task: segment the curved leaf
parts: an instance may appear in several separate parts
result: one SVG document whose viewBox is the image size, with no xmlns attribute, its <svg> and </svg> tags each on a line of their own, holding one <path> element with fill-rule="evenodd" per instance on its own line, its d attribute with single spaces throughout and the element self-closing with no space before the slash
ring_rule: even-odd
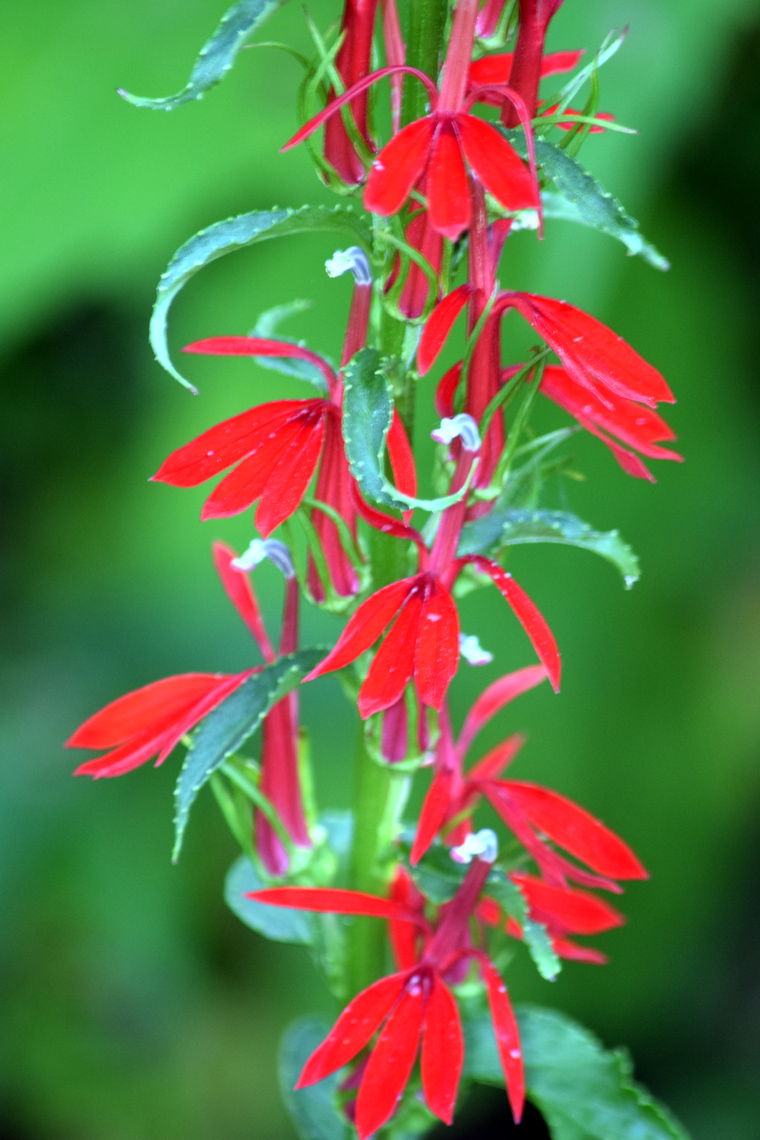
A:
<svg viewBox="0 0 760 1140">
<path fill-rule="evenodd" d="M 607 1051 L 593 1034 L 560 1012 L 531 1006 L 517 1007 L 526 1076 L 528 1098 L 539 1107 L 549 1127 L 553 1140 L 646 1140 L 689 1140 L 686 1130 L 643 1087 L 633 1081 L 630 1057 L 624 1050 Z M 503 1077 L 490 1019 L 484 1012 L 465 1019 L 465 1076 L 490 1084 L 503 1085 Z"/>
<path fill-rule="evenodd" d="M 245 897 L 247 893 L 262 889 L 266 884 L 259 878 L 251 861 L 244 854 L 234 862 L 227 874 L 224 887 L 225 902 L 237 917 L 247 926 L 272 941 L 310 945 L 314 939 L 314 923 L 312 915 L 299 911 L 266 905 Z"/>
<path fill-rule="evenodd" d="M 456 494 L 431 500 L 419 499 L 405 494 L 394 487 L 384 475 L 384 463 L 386 440 L 393 412 L 393 401 L 378 351 L 371 348 L 364 348 L 356 354 L 344 370 L 344 386 L 342 430 L 349 467 L 365 498 L 375 503 L 397 510 L 419 508 L 429 511 L 440 511 L 463 498 L 469 488 L 469 481 Z"/>
<path fill-rule="evenodd" d="M 631 254 L 640 256 L 651 266 L 664 271 L 670 269 L 670 263 L 641 234 L 638 222 L 629 216 L 622 205 L 576 159 L 554 144 L 544 139 L 535 139 L 537 164 L 555 188 L 556 192 L 542 192 L 543 217 L 570 220 L 605 233 L 623 243 Z M 512 145 L 523 158 L 528 157 L 524 137 L 519 130 L 506 132 Z M 536 211 L 525 211 L 521 216 L 523 228 L 535 228 L 538 220 L 532 221 Z"/>
<path fill-rule="evenodd" d="M 335 1099 L 340 1076 L 336 1074 L 324 1078 L 314 1085 L 298 1090 L 294 1088 L 305 1063 L 308 1058 L 327 1036 L 330 1030 L 330 1025 L 318 1018 L 301 1018 L 287 1029 L 280 1046 L 279 1055 L 279 1076 L 281 1093 L 300 1140 L 347 1140 L 347 1124 L 337 1108 Z"/>
<path fill-rule="evenodd" d="M 237 54 L 251 34 L 273 14 L 286 0 L 240 0 L 225 13 L 212 37 L 204 44 L 193 67 L 187 85 L 179 92 L 174 95 L 162 98 L 146 98 L 133 95 L 120 88 L 117 92 L 128 102 L 135 106 L 168 111 L 190 101 L 200 99 L 206 91 L 217 84 L 231 68 Z"/>
<path fill-rule="evenodd" d="M 304 206 L 298 209 L 255 211 L 218 222 L 190 238 L 175 254 L 160 280 L 150 324 L 150 342 L 157 360 L 174 378 L 195 393 L 195 389 L 184 379 L 171 362 L 166 336 L 166 323 L 169 310 L 175 298 L 187 282 L 201 269 L 213 261 L 236 250 L 273 238 L 308 232 L 338 232 L 352 242 L 371 248 L 371 234 L 364 222 L 347 207 Z"/>
<path fill-rule="evenodd" d="M 463 527 L 458 550 L 458 556 L 487 552 L 493 553 L 506 546 L 527 543 L 548 542 L 574 546 L 594 552 L 611 562 L 621 573 L 626 588 L 630 589 L 640 576 L 640 568 L 637 556 L 620 536 L 618 531 L 600 532 L 570 513 L 541 510 L 517 509 L 497 510 Z"/>
<path fill-rule="evenodd" d="M 256 730 L 269 710 L 284 696 L 295 688 L 301 680 L 326 655 L 323 648 L 312 648 L 282 657 L 250 677 L 228 698 L 215 708 L 201 723 L 194 733 L 175 788 L 175 843 L 172 857 L 174 862 L 178 858 L 190 810 L 198 793 L 211 776 Z"/>
</svg>

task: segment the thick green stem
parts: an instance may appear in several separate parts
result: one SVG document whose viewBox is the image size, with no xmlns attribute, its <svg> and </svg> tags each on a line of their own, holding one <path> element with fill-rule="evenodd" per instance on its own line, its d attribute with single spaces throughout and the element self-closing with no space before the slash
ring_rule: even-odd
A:
<svg viewBox="0 0 760 1140">
<path fill-rule="evenodd" d="M 407 48 L 406 63 L 421 70 L 437 83 L 442 53 L 443 38 L 448 7 L 447 0 L 408 0 L 407 23 Z M 404 93 L 402 111 L 402 124 L 405 125 L 422 117 L 426 112 L 427 93 L 420 82 L 407 80 L 404 85 Z"/>
</svg>

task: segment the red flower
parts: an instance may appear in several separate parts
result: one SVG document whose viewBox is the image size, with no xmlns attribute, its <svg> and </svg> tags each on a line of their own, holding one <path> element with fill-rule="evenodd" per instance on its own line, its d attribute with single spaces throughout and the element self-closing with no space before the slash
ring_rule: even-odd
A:
<svg viewBox="0 0 760 1140">
<path fill-rule="evenodd" d="M 377 0 L 345 0 L 340 32 L 344 37 L 335 60 L 335 66 L 346 87 L 351 87 L 368 73 L 370 61 Z M 364 166 L 349 138 L 340 115 L 336 115 L 329 120 L 326 126 L 324 141 L 324 156 L 348 185 L 362 182 L 364 175 Z M 371 144 L 367 128 L 367 94 L 361 94 L 351 101 L 351 110 L 356 127 L 369 147 Z M 334 99 L 334 92 L 331 87 L 330 98 Z"/>
<path fill-rule="evenodd" d="M 369 211 L 389 216 L 401 210 L 416 182 L 425 178 L 430 224 L 440 233 L 454 241 L 470 223 L 470 193 L 468 183 L 468 168 L 506 209 L 513 211 L 541 205 L 535 169 L 528 169 L 505 138 L 494 126 L 468 113 L 479 97 L 479 89 L 467 94 L 466 89 L 478 0 L 461 0 L 456 9 L 439 91 L 427 76 L 411 67 L 384 68 L 361 80 L 298 131 L 282 150 L 295 146 L 336 114 L 340 107 L 386 75 L 410 73 L 427 85 L 432 113 L 401 129 L 378 154 L 370 171 L 364 193 L 364 207 Z M 530 122 L 519 96 L 514 96 L 531 150 Z M 513 98 L 508 87 L 501 94 Z"/>
<path fill-rule="evenodd" d="M 334 649 L 304 680 L 309 681 L 328 672 L 343 668 L 369 649 L 393 621 L 393 625 L 375 656 L 359 691 L 358 708 L 363 719 L 390 707 L 400 699 L 409 680 L 413 677 L 420 702 L 440 710 L 449 684 L 459 665 L 459 618 L 450 590 L 457 575 L 469 563 L 490 576 L 527 632 L 555 687 L 559 688 L 561 661 L 554 637 L 538 609 L 513 578 L 496 563 L 480 555 L 466 556 L 435 569 L 436 562 L 428 564 L 428 553 L 419 532 L 370 507 L 357 496 L 360 513 L 373 526 L 393 536 L 417 543 L 421 569 L 418 574 L 386 586 L 367 599 L 350 618 Z M 438 532 L 443 535 L 446 522 L 445 515 Z"/>
<path fill-rule="evenodd" d="M 510 76 L 510 83 L 522 98 L 531 117 L 535 115 L 544 54 L 544 43 L 549 23 L 564 0 L 519 0 L 519 27 L 513 63 Z M 513 105 L 505 100 L 501 121 L 507 126 L 515 126 L 517 122 Z"/>
<path fill-rule="evenodd" d="M 492 864 L 485 858 L 475 858 L 460 889 L 450 903 L 439 909 L 437 921 L 432 925 L 422 916 L 423 899 L 403 874 L 395 882 L 391 900 L 355 891 L 313 888 L 277 888 L 255 892 L 250 897 L 263 903 L 322 912 L 382 917 L 388 921 L 390 938 L 399 970 L 361 991 L 343 1011 L 327 1038 L 307 1060 L 296 1087 L 305 1087 L 319 1081 L 353 1060 L 381 1030 L 362 1074 L 356 1104 L 355 1119 L 359 1140 L 364 1140 L 382 1127 L 394 1112 L 408 1080 L 421 1044 L 421 1072 L 423 1092 L 429 1111 L 449 1124 L 452 1120 L 465 1051 L 458 1006 L 446 980 L 465 957 L 474 958 L 483 977 L 514 1119 L 519 1122 L 524 1104 L 524 1079 L 518 1027 L 504 983 L 484 950 L 472 946 L 469 925 Z"/>
<path fill-rule="evenodd" d="M 489 334 L 498 339 L 499 323 L 496 319 L 512 308 L 516 309 L 559 356 L 569 377 L 592 394 L 603 405 L 610 407 L 608 398 L 618 397 L 655 407 L 658 402 L 674 402 L 675 398 L 661 374 L 609 328 L 588 314 L 566 302 L 527 293 L 505 291 L 500 293 L 492 309 Z M 421 375 L 429 370 L 440 352 L 457 316 L 473 292 L 471 285 L 462 285 L 450 293 L 435 309 L 426 323 L 418 350 L 418 367 Z"/>
<path fill-rule="evenodd" d="M 457 743 L 453 741 L 447 715 L 440 718 L 441 732 L 437 752 L 437 771 L 424 801 L 411 854 L 412 864 L 420 859 L 438 833 L 464 815 L 470 816 L 483 795 L 533 859 L 550 885 L 566 888 L 568 879 L 589 886 L 619 892 L 616 880 L 648 878 L 647 872 L 629 847 L 600 821 L 561 794 L 529 782 L 500 779 L 501 772 L 510 763 L 525 740 L 516 734 L 492 749 L 465 774 L 462 765 L 473 738 L 504 704 L 544 680 L 544 670 L 534 666 L 505 676 L 488 687 L 471 708 Z M 596 874 L 588 873 L 546 845 L 544 836 L 592 869 Z M 458 843 L 470 826 L 466 820 L 447 837 Z"/>
<path fill-rule="evenodd" d="M 470 64 L 467 89 L 471 92 L 479 88 L 478 102 L 500 107 L 504 101 L 503 95 L 493 89 L 509 84 L 514 62 L 514 53 L 509 52 L 484 56 Z M 540 78 L 571 71 L 575 68 L 584 54 L 584 50 L 547 53 L 542 56 Z"/>
<path fill-rule="evenodd" d="M 544 924 L 551 939 L 554 950 L 560 957 L 600 965 L 606 964 L 607 956 L 594 948 L 579 944 L 568 938 L 568 934 L 592 935 L 613 929 L 626 923 L 625 917 L 608 903 L 587 892 L 548 884 L 542 880 L 528 874 L 515 872 L 510 877 L 520 888 L 528 905 L 529 919 Z M 507 933 L 519 939 L 524 937 L 519 925 L 512 918 L 506 922 Z"/>
</svg>

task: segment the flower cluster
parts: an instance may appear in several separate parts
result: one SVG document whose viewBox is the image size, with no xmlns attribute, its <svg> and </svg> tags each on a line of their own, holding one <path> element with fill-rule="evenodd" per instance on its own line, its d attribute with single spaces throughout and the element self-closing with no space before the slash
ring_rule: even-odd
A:
<svg viewBox="0 0 760 1140">
<path fill-rule="evenodd" d="M 570 430 L 539 435 L 528 423 L 538 391 L 605 443 L 626 474 L 654 481 L 644 459 L 681 459 L 663 444 L 675 437 L 655 408 L 675 399 L 659 371 L 599 320 L 566 301 L 501 286 L 497 276 L 505 245 L 521 230 L 540 227 L 549 152 L 568 162 L 585 134 L 614 126 L 610 116 L 567 106 L 577 88 L 541 102 L 540 81 L 578 68 L 582 51 L 544 52 L 547 29 L 562 0 L 457 0 L 446 45 L 426 70 L 408 54 L 394 0 L 382 0 L 382 39 L 387 65 L 372 71 L 378 0 L 345 0 L 338 41 L 322 53 L 305 88 L 325 103 L 282 149 L 308 141 L 322 177 L 375 216 L 365 244 L 338 251 L 326 264 L 329 277 L 351 272 L 353 287 L 339 367 L 305 345 L 276 338 L 273 323 L 250 334 L 227 333 L 187 345 L 188 354 L 251 357 L 318 386 L 318 395 L 273 400 L 242 411 L 172 451 L 152 478 L 179 488 L 196 487 L 218 476 L 200 517 L 219 521 L 252 508 L 256 535 L 244 556 L 218 541 L 212 550 L 221 585 L 254 639 L 262 662 L 235 674 L 189 673 L 160 680 L 116 700 L 86 721 L 66 743 L 105 752 L 75 770 L 96 777 L 121 775 L 154 758 L 160 765 L 180 742 L 190 749 L 177 794 L 182 804 L 208 780 L 262 885 L 248 899 L 259 906 L 384 919 L 395 970 L 382 974 L 385 943 L 377 932 L 374 957 L 359 952 L 360 927 L 339 927 L 351 968 L 346 1007 L 325 1040 L 305 1062 L 297 1087 L 309 1086 L 346 1067 L 341 1108 L 363 1140 L 392 1120 L 409 1086 L 435 1118 L 451 1123 L 465 1058 L 459 987 L 478 985 L 488 1008 L 514 1119 L 522 1114 L 526 1087 L 519 1028 L 502 975 L 512 940 L 542 945 L 547 956 L 603 964 L 605 954 L 574 939 L 619 927 L 624 916 L 589 889 L 620 893 L 620 882 L 647 878 L 643 865 L 623 840 L 580 806 L 548 787 L 503 775 L 525 742 L 514 733 L 468 768 L 464 764 L 477 733 L 513 699 L 546 681 L 559 692 L 562 658 L 547 619 L 504 564 L 507 528 L 523 526 L 533 542 L 548 514 L 537 507 L 549 474 L 565 469 L 553 451 Z M 313 808 L 298 707 L 298 685 L 339 671 L 365 725 L 359 759 L 374 779 L 358 776 L 351 876 L 325 855 L 326 833 Z M 448 698 L 461 658 L 477 667 L 493 657 L 460 628 L 460 597 L 489 583 L 500 592 L 539 659 L 487 685 L 455 733 Z M 420 499 L 413 447 L 415 381 L 430 371 L 453 336 L 459 314 L 466 315 L 465 340 L 435 389 L 436 499 Z M 300 596 L 349 617 L 332 650 L 316 653 L 299 649 Z M 251 583 L 252 569 L 265 557 L 281 571 L 285 590 L 279 640 L 271 642 Z M 505 318 L 514 309 L 538 339 L 527 360 L 505 361 Z M 418 820 L 399 822 L 398 799 L 410 771 L 431 774 Z M 370 93 L 386 77 L 390 82 L 389 138 L 377 136 Z M 442 858 L 456 884 L 443 899 L 424 886 Z M 484 809 L 508 841 L 499 860 L 497 834 L 475 823 Z M 260 759 L 241 751 L 261 726 Z M 514 50 L 501 50 L 517 25 Z M 312 138 L 323 127 L 320 155 Z"/>
</svg>

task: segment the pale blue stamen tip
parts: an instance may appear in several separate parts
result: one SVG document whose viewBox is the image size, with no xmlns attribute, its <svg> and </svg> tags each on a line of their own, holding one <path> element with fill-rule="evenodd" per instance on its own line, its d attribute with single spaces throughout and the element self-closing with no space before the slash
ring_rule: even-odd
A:
<svg viewBox="0 0 760 1140">
<path fill-rule="evenodd" d="M 488 664 L 493 661 L 493 655 L 488 651 L 481 647 L 477 636 L 459 633 L 459 650 L 461 655 L 470 666 L 480 666 Z"/>
<path fill-rule="evenodd" d="M 337 250 L 332 257 L 325 262 L 325 269 L 328 276 L 332 278 L 340 276 L 350 271 L 353 275 L 357 285 L 367 286 L 372 284 L 372 277 L 368 258 L 362 249 L 356 245 L 343 250 Z"/>
<path fill-rule="evenodd" d="M 291 580 L 296 576 L 288 547 L 278 539 L 269 539 L 263 540 L 256 538 L 250 544 L 247 550 L 241 557 L 233 559 L 231 563 L 232 567 L 239 571 L 246 572 L 250 571 L 264 559 L 271 561 L 283 574 L 286 579 Z"/>
<path fill-rule="evenodd" d="M 465 864 L 472 862 L 473 858 L 478 858 L 487 863 L 494 863 L 498 856 L 498 843 L 496 835 L 492 829 L 483 829 L 477 832 L 469 834 L 461 845 L 451 849 L 451 858 L 458 863 Z"/>
<path fill-rule="evenodd" d="M 440 426 L 431 433 L 432 439 L 436 442 L 447 445 L 457 438 L 461 438 L 466 451 L 477 452 L 481 446 L 481 440 L 477 425 L 473 417 L 463 412 L 453 417 L 442 419 Z"/>
</svg>

